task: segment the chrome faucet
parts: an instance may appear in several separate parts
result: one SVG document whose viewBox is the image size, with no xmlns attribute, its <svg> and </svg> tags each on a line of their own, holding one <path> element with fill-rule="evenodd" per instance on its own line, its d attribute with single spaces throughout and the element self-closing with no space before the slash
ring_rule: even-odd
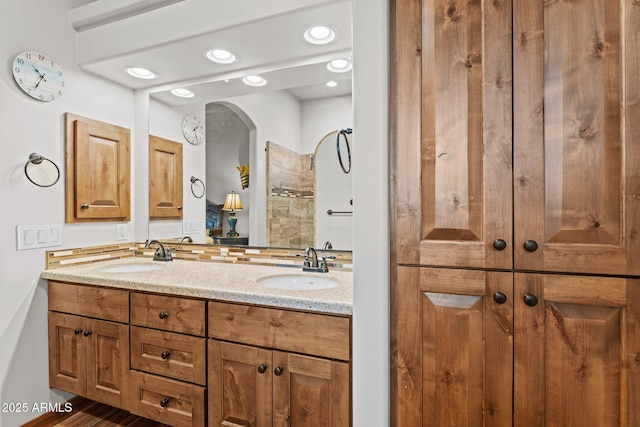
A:
<svg viewBox="0 0 640 427">
<path fill-rule="evenodd" d="M 172 257 L 171 252 L 166 250 L 162 243 L 157 240 L 151 240 L 146 242 L 145 248 L 151 248 L 151 244 L 156 243 L 158 246 L 155 251 L 153 259 L 155 261 L 172 261 Z"/>
<path fill-rule="evenodd" d="M 193 239 L 189 236 L 186 236 L 182 238 L 179 242 L 180 243 L 182 243 L 186 241 L 188 243 L 193 243 Z"/>
<path fill-rule="evenodd" d="M 335 256 L 322 256 L 319 264 L 316 250 L 312 246 L 308 246 L 305 251 L 305 259 L 303 269 L 303 271 L 310 272 L 317 272 L 326 273 L 328 272 L 327 259 L 335 259 Z M 313 256 L 310 260 L 310 253 Z"/>
<path fill-rule="evenodd" d="M 305 259 L 304 264 L 303 271 L 317 271 L 318 267 L 318 262 L 317 253 L 315 249 L 311 246 L 308 246 L 305 251 Z M 312 253 L 312 259 L 309 258 L 310 253 Z"/>
</svg>

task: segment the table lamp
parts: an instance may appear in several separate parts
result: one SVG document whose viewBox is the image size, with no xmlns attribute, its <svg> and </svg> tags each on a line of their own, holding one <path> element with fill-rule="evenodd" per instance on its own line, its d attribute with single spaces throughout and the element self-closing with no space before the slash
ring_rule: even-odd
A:
<svg viewBox="0 0 640 427">
<path fill-rule="evenodd" d="M 225 203 L 222 209 L 226 211 L 230 211 L 228 221 L 230 229 L 226 236 L 235 237 L 239 235 L 235 230 L 237 219 L 234 211 L 242 211 L 242 204 L 238 193 L 233 192 L 226 195 Z"/>
</svg>

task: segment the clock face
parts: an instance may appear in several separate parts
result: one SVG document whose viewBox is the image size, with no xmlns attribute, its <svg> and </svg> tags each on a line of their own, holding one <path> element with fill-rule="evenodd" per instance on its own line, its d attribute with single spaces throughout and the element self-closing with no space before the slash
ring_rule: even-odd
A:
<svg viewBox="0 0 640 427">
<path fill-rule="evenodd" d="M 187 115 L 183 120 L 183 133 L 187 141 L 192 144 L 201 144 L 204 140 L 204 129 L 200 120 L 194 115 Z"/>
<path fill-rule="evenodd" d="M 61 96 L 65 87 L 64 74 L 61 68 L 50 58 L 38 52 L 24 52 L 15 57 L 13 64 L 13 75 L 16 82 L 21 89 L 30 96 L 40 101 L 52 101 Z"/>
</svg>

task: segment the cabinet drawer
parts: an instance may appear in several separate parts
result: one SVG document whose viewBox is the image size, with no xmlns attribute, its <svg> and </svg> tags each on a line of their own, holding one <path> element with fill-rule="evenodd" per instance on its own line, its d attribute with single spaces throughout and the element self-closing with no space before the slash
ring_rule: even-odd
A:
<svg viewBox="0 0 640 427">
<path fill-rule="evenodd" d="M 199 336 L 205 337 L 205 301 L 179 297 L 137 293 L 131 293 L 131 324 Z"/>
<path fill-rule="evenodd" d="M 202 385 L 206 385 L 206 338 L 202 338 L 174 333 L 131 326 L 131 368 L 140 370 Z"/>
<path fill-rule="evenodd" d="M 49 281 L 48 286 L 48 302 L 49 310 L 74 314 L 124 323 L 129 323 L 129 292 L 124 290 L 72 284 L 53 281 Z"/>
<path fill-rule="evenodd" d="M 130 412 L 137 415 L 177 427 L 188 426 L 205 426 L 205 418 L 206 388 L 191 384 L 131 370 L 129 386 L 131 400 L 130 405 Z"/>
<path fill-rule="evenodd" d="M 348 361 L 350 357 L 350 347 L 351 325 L 350 318 L 336 316 L 236 304 L 225 303 L 210 301 L 209 306 L 209 336 L 213 338 L 290 351 Z"/>
</svg>

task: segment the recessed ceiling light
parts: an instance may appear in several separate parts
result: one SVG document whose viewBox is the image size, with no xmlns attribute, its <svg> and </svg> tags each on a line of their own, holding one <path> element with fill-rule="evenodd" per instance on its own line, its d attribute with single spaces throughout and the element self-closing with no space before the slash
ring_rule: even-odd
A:
<svg viewBox="0 0 640 427">
<path fill-rule="evenodd" d="M 263 86 L 267 84 L 267 80 L 262 77 L 263 76 L 255 75 L 247 75 L 249 76 L 245 76 L 242 80 L 246 85 L 253 86 Z"/>
<path fill-rule="evenodd" d="M 225 64 L 229 64 L 237 61 L 237 57 L 231 52 L 226 50 L 220 49 L 213 49 L 206 52 L 206 57 L 210 60 L 217 63 Z"/>
<path fill-rule="evenodd" d="M 124 69 L 128 74 L 134 77 L 142 79 L 153 79 L 159 77 L 154 72 L 145 68 L 139 67 L 128 67 Z"/>
<path fill-rule="evenodd" d="M 305 40 L 310 43 L 315 44 L 325 44 L 329 43 L 333 41 L 337 38 L 337 32 L 332 28 L 327 26 L 321 25 L 313 26 L 306 29 L 303 34 Z"/>
<path fill-rule="evenodd" d="M 350 71 L 352 68 L 352 63 L 347 59 L 337 59 L 330 61 L 327 65 L 327 69 L 332 72 L 339 73 Z"/>
<path fill-rule="evenodd" d="M 171 90 L 171 93 L 176 96 L 184 98 L 191 98 L 195 96 L 195 94 L 191 91 L 187 89 L 181 88 L 176 88 Z"/>
<path fill-rule="evenodd" d="M 326 86 L 332 88 L 337 86 L 339 84 L 335 81 L 328 81 L 326 84 Z"/>
</svg>

